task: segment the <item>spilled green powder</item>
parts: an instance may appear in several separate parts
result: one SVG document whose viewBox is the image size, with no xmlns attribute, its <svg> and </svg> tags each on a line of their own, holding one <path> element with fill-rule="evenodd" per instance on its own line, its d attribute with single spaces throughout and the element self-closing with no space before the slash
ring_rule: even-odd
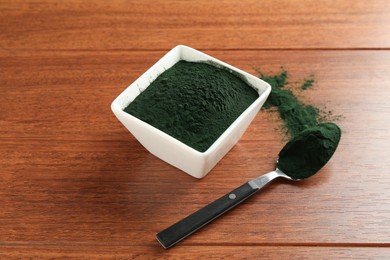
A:
<svg viewBox="0 0 390 260">
<path fill-rule="evenodd" d="M 305 90 L 309 89 L 314 86 L 314 81 L 315 83 L 314 79 L 310 78 L 308 79 L 306 79 L 303 83 L 300 88 L 301 90 Z"/>
<path fill-rule="evenodd" d="M 270 94 L 263 107 L 265 109 L 276 108 L 281 118 L 288 133 L 292 137 L 294 137 L 307 128 L 312 127 L 318 124 L 318 120 L 320 116 L 320 112 L 318 108 L 305 104 L 298 99 L 291 90 L 285 88 L 287 84 L 288 73 L 284 69 L 280 74 L 272 76 L 265 76 L 264 74 L 260 74 L 260 78 L 269 83 L 272 89 Z M 315 81 L 309 81 L 308 85 Z"/>
<path fill-rule="evenodd" d="M 293 179 L 304 179 L 313 175 L 317 172 L 327 163 L 334 153 L 339 143 L 341 136 L 341 130 L 335 123 L 324 123 L 305 129 L 286 144 L 279 154 L 279 161 L 277 167 Z"/>
<path fill-rule="evenodd" d="M 314 106 L 305 104 L 295 96 L 291 90 L 286 88 L 288 75 L 287 71 L 282 70 L 280 74 L 271 76 L 266 76 L 260 72 L 260 78 L 268 82 L 272 88 L 270 95 L 262 108 L 269 110 L 274 109 L 279 113 L 290 140 L 279 154 L 279 161 L 277 167 L 288 175 L 294 179 L 304 179 L 313 175 L 325 165 L 334 153 L 339 143 L 341 132 L 340 128 L 335 124 L 326 121 L 332 118 L 332 112 L 329 111 L 325 113 Z M 300 90 L 306 90 L 311 88 L 314 83 L 314 79 L 312 75 L 310 78 L 305 80 L 300 86 Z"/>
<path fill-rule="evenodd" d="M 204 153 L 218 138 L 258 97 L 258 92 L 238 77 L 226 70 L 204 63 L 180 61 L 156 78 L 138 97 L 123 110 L 128 113 L 151 125 L 197 150 Z"/>
</svg>

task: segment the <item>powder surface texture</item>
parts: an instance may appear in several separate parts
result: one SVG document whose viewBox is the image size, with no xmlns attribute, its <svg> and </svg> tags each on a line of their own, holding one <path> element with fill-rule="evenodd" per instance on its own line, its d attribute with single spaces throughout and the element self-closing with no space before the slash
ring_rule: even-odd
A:
<svg viewBox="0 0 390 260">
<path fill-rule="evenodd" d="M 289 141 L 280 152 L 277 167 L 286 174 L 294 179 L 304 179 L 313 175 L 323 167 L 327 163 L 334 153 L 339 143 L 341 136 L 341 130 L 335 123 L 323 123 L 307 129 L 306 129 Z"/>
<path fill-rule="evenodd" d="M 218 138 L 259 96 L 256 90 L 251 87 L 238 77 L 226 70 L 204 63 L 180 61 L 164 72 L 155 80 L 132 102 L 123 110 L 128 113 L 151 125 L 197 150 L 204 153 Z"/>
</svg>

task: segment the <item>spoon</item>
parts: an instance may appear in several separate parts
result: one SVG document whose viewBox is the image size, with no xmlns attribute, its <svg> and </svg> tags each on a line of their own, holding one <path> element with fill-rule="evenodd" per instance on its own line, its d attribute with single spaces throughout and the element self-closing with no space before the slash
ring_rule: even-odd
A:
<svg viewBox="0 0 390 260">
<path fill-rule="evenodd" d="M 248 182 L 228 193 L 178 222 L 158 233 L 156 237 L 159 242 L 165 249 L 169 248 L 185 238 L 242 202 L 260 190 L 272 181 L 278 178 L 284 178 L 290 180 L 297 181 L 305 179 L 313 175 L 327 163 L 334 153 L 337 147 L 341 137 L 341 132 L 339 127 L 332 123 L 323 123 L 311 128 L 306 129 L 286 144 L 280 152 L 275 170 L 258 177 Z M 297 171 L 297 167 L 302 167 L 302 171 Z"/>
</svg>

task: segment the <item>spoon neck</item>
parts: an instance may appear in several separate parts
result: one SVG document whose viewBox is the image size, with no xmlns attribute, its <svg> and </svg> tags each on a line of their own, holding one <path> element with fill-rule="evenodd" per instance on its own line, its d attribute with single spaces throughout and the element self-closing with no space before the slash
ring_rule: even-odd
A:
<svg viewBox="0 0 390 260">
<path fill-rule="evenodd" d="M 254 189 L 261 189 L 269 183 L 275 179 L 281 177 L 289 179 L 291 179 L 290 177 L 285 174 L 280 170 L 279 169 L 275 169 L 275 170 L 258 177 L 248 182 L 249 185 Z"/>
</svg>

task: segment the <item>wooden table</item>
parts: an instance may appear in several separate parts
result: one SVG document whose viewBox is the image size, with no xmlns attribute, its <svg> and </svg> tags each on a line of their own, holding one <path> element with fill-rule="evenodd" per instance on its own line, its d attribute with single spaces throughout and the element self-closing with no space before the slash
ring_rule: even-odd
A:
<svg viewBox="0 0 390 260">
<path fill-rule="evenodd" d="M 205 259 L 214 258 L 293 259 L 390 259 L 390 2 L 385 0 L 373 1 L 250 1 L 216 1 L 200 0 L 192 2 L 168 0 L 162 1 L 96 1 L 2 0 L 0 7 L 0 258 L 145 258 Z M 117 120 L 109 109 L 112 100 L 170 49 L 179 44 L 189 45 L 255 75 L 255 66 L 269 74 L 280 72 L 280 65 L 288 71 L 292 83 L 314 74 L 316 83 L 314 88 L 298 94 L 303 101 L 342 116 L 338 123 L 344 132 L 341 143 L 334 157 L 319 174 L 302 183 L 276 182 L 243 204 L 169 250 L 164 250 L 155 239 L 156 233 L 245 182 L 274 168 L 273 159 L 286 141 L 278 129 L 282 125 L 276 114 L 261 111 L 239 142 L 203 180 L 195 179 L 148 153 Z"/>
</svg>

